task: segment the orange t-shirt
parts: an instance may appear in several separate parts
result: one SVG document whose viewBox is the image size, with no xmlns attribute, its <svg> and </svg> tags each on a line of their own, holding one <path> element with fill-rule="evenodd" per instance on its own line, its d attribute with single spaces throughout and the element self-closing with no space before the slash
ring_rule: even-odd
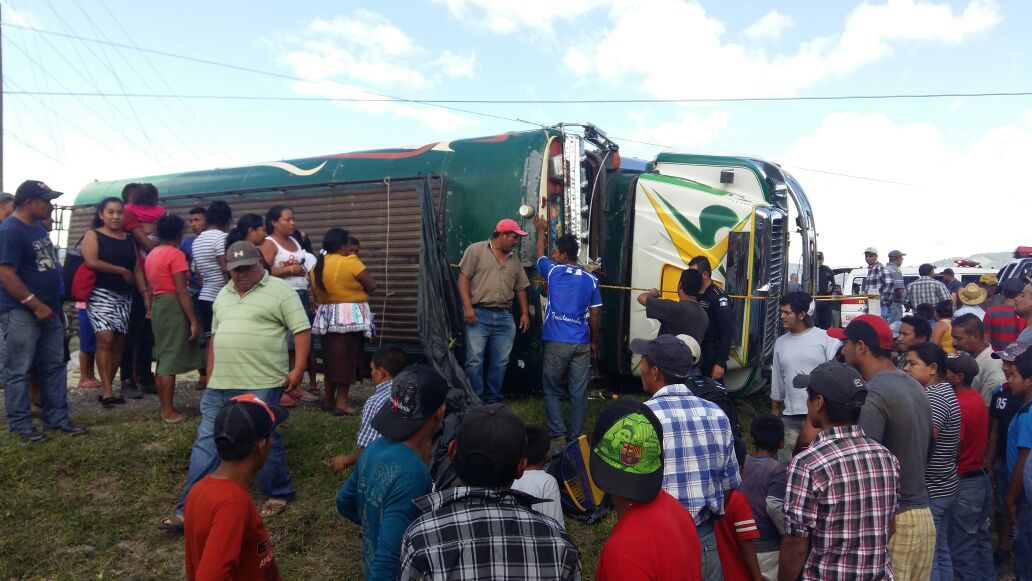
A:
<svg viewBox="0 0 1032 581">
<path fill-rule="evenodd" d="M 145 276 L 154 296 L 175 293 L 176 289 L 173 274 L 181 272 L 188 276 L 189 267 L 184 253 L 176 247 L 163 245 L 157 247 L 148 254 L 147 259 L 144 265 Z"/>
<path fill-rule="evenodd" d="M 279 580 L 280 576 L 270 542 L 269 534 L 247 489 L 234 481 L 214 478 L 207 476 L 191 488 L 185 504 L 184 523 L 186 574 L 188 579 L 202 581 L 218 579 Z"/>
</svg>

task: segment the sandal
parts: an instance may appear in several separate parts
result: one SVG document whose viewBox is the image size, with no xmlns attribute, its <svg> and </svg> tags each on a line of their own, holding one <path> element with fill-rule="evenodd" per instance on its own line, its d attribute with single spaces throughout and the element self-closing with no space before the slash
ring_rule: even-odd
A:
<svg viewBox="0 0 1032 581">
<path fill-rule="evenodd" d="M 182 532 L 184 528 L 184 517 L 178 514 L 161 520 L 158 526 L 159 529 L 172 532 Z"/>
<path fill-rule="evenodd" d="M 344 409 L 334 407 L 333 411 L 333 415 L 339 417 L 351 417 L 358 416 L 361 412 L 358 410 L 352 411 L 348 411 Z"/>
<path fill-rule="evenodd" d="M 291 396 L 306 402 L 315 402 L 320 400 L 319 396 L 316 395 L 306 390 L 300 389 L 295 391 L 301 392 L 297 395 L 291 395 Z"/>
<path fill-rule="evenodd" d="M 279 404 L 282 407 L 291 408 L 297 406 L 298 399 L 296 399 L 288 392 L 284 392 L 281 396 Z"/>
<path fill-rule="evenodd" d="M 76 388 L 88 389 L 97 388 L 101 387 L 101 381 L 94 379 L 85 379 L 87 380 L 82 380 L 77 384 Z"/>
<path fill-rule="evenodd" d="M 263 518 L 279 515 L 288 507 L 288 501 L 280 499 L 275 499 L 269 498 L 260 510 L 260 516 Z"/>
</svg>

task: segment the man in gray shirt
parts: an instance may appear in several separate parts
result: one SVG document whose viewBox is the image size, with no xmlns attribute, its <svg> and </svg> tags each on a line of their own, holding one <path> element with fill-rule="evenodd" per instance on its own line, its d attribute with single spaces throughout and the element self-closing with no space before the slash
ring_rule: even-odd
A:
<svg viewBox="0 0 1032 581">
<path fill-rule="evenodd" d="M 709 323 L 709 317 L 698 302 L 697 297 L 703 282 L 702 274 L 698 270 L 687 269 L 682 272 L 677 289 L 678 300 L 663 299 L 659 290 L 653 289 L 638 296 L 638 303 L 646 307 L 646 317 L 660 322 L 659 335 L 689 335 L 701 344 L 705 336 Z"/>
<path fill-rule="evenodd" d="M 866 382 L 868 394 L 860 416 L 860 425 L 866 435 L 887 447 L 900 462 L 899 506 L 895 522 L 895 532 L 889 544 L 894 573 L 898 579 L 926 579 L 930 578 L 935 539 L 934 522 L 928 505 L 925 471 L 931 438 L 931 408 L 923 387 L 914 379 L 895 368 L 890 357 L 893 341 L 892 332 L 884 319 L 875 315 L 863 315 L 854 319 L 845 329 L 835 328 L 827 330 L 828 335 L 843 341 L 842 352 L 846 362 L 858 370 Z"/>
</svg>

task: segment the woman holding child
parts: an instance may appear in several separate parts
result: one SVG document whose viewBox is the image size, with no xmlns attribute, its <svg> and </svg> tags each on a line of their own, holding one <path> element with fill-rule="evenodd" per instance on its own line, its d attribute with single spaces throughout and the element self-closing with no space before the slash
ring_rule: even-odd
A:
<svg viewBox="0 0 1032 581">
<path fill-rule="evenodd" d="M 322 336 L 325 367 L 324 407 L 337 415 L 352 416 L 359 411 L 348 403 L 349 387 L 361 377 L 365 340 L 372 337 L 374 329 L 372 312 L 368 304 L 369 293 L 375 291 L 376 283 L 360 259 L 351 252 L 349 231 L 340 228 L 330 228 L 324 235 L 322 248 L 312 275 L 312 285 L 318 305 L 312 327 L 312 334 Z"/>
</svg>

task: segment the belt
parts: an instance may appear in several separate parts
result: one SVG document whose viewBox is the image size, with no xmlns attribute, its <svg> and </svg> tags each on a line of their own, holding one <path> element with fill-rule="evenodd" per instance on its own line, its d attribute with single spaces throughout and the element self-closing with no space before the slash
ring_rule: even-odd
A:
<svg viewBox="0 0 1032 581">
<path fill-rule="evenodd" d="M 496 307 L 488 306 L 484 304 L 477 304 L 473 307 L 492 311 L 501 312 L 511 312 L 511 306 L 501 307 Z"/>
<path fill-rule="evenodd" d="M 966 472 L 959 475 L 959 478 L 963 479 L 983 476 L 987 475 L 985 469 L 980 469 L 972 471 Z"/>
</svg>

